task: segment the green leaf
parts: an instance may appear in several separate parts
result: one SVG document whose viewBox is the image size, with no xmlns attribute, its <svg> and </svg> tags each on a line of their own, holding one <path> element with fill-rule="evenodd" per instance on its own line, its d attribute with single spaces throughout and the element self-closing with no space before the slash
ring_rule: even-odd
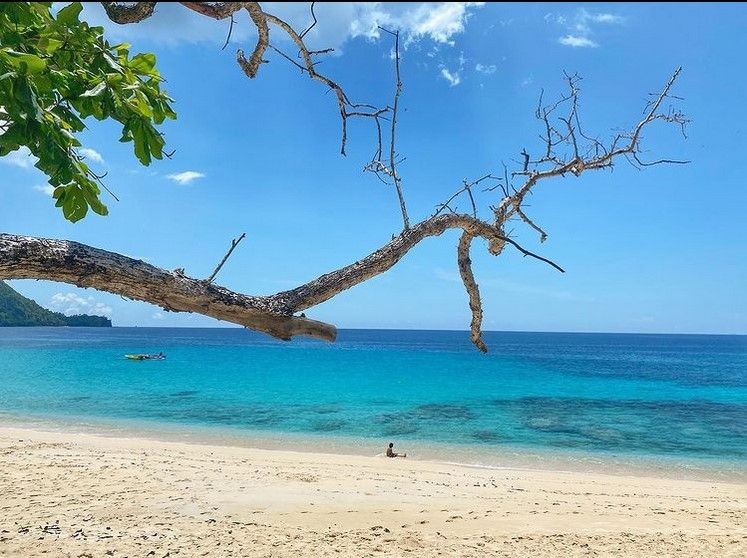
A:
<svg viewBox="0 0 747 558">
<path fill-rule="evenodd" d="M 36 55 L 17 52 L 9 49 L 7 49 L 3 52 L 8 55 L 7 59 L 13 66 L 19 69 L 22 73 L 29 74 L 37 74 L 45 70 L 47 65 L 46 61 Z"/>
<path fill-rule="evenodd" d="M 84 189 L 76 184 L 69 184 L 65 189 L 64 199 L 61 197 L 58 202 L 62 201 L 62 208 L 64 217 L 72 222 L 76 222 L 84 218 L 88 211 L 88 204 L 85 199 Z"/>
<path fill-rule="evenodd" d="M 106 89 L 107 85 L 107 81 L 103 81 L 98 84 L 92 88 L 86 91 L 79 96 L 83 97 L 96 97 L 103 93 Z"/>
<path fill-rule="evenodd" d="M 120 64 L 110 55 L 108 53 L 104 53 L 103 56 L 104 61 L 109 65 L 109 67 L 118 72 L 122 72 L 122 68 Z"/>
<path fill-rule="evenodd" d="M 77 135 L 86 128 L 83 120 L 90 117 L 118 122 L 122 127 L 121 141 L 132 142 L 135 156 L 143 166 L 163 157 L 164 139 L 157 126 L 167 118 L 175 118 L 171 99 L 161 87 L 162 81 L 156 67 L 156 58 L 152 53 L 138 54 L 131 58 L 128 44 L 110 45 L 105 38 L 103 29 L 80 21 L 83 6 L 79 1 L 65 5 L 58 12 L 51 2 L 0 2 L 0 120 L 6 123 L 0 138 L 0 157 L 26 146 L 36 157 L 35 167 L 46 174 L 53 191 L 54 203 L 71 222 L 85 218 L 90 210 L 101 215 L 109 213 L 100 198 L 100 191 L 87 166 L 76 157 L 76 149 L 82 144 Z"/>
<path fill-rule="evenodd" d="M 150 74 L 155 66 L 156 58 L 154 54 L 148 53 L 146 54 L 138 54 L 132 58 L 129 64 L 130 68 L 137 73 L 144 74 Z"/>
<path fill-rule="evenodd" d="M 79 199 L 75 197 L 71 197 L 66 200 L 62 207 L 65 218 L 74 223 L 82 219 L 86 216 L 88 209 L 87 204 L 81 203 Z"/>
<path fill-rule="evenodd" d="M 130 126 L 131 133 L 134 143 L 134 151 L 136 156 L 144 166 L 148 166 L 151 162 L 151 157 L 150 148 L 148 142 L 148 135 L 142 122 L 141 119 L 134 119 Z"/>
<path fill-rule="evenodd" d="M 93 211 L 98 214 L 104 216 L 108 214 L 108 210 L 106 206 L 100 201 L 98 188 L 92 184 L 93 188 L 89 188 L 83 187 L 83 192 L 85 200 Z M 95 191 L 92 189 L 95 188 Z"/>
<path fill-rule="evenodd" d="M 147 99 L 141 93 L 140 95 L 136 95 L 134 99 L 131 104 L 132 108 L 140 115 L 149 119 L 153 117 L 153 110 Z"/>
<path fill-rule="evenodd" d="M 40 105 L 36 94 L 28 80 L 23 79 L 16 82 L 15 86 L 14 98 L 19 104 L 17 108 L 23 115 L 36 121 L 41 123 L 43 116 L 43 111 Z"/>
<path fill-rule="evenodd" d="M 82 4 L 79 2 L 74 2 L 59 11 L 57 15 L 57 21 L 67 26 L 71 26 L 79 21 L 78 18 L 82 10 Z"/>
<path fill-rule="evenodd" d="M 50 55 L 54 54 L 64 43 L 60 40 L 52 38 L 47 37 L 43 37 L 39 42 L 39 48 L 40 48 Z"/>
</svg>

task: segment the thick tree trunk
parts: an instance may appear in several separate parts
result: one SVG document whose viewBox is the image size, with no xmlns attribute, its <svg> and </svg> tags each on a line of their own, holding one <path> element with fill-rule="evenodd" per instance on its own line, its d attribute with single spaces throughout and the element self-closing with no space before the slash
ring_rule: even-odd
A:
<svg viewBox="0 0 747 558">
<path fill-rule="evenodd" d="M 83 287 L 89 287 L 158 305 L 167 310 L 179 312 L 193 312 L 245 326 L 285 340 L 297 335 L 308 335 L 332 341 L 336 338 L 336 328 L 328 324 L 294 316 L 270 297 L 240 295 L 202 280 L 192 279 L 178 272 L 166 271 L 142 261 L 70 241 L 0 234 L 0 279 L 42 279 L 67 283 Z"/>
</svg>

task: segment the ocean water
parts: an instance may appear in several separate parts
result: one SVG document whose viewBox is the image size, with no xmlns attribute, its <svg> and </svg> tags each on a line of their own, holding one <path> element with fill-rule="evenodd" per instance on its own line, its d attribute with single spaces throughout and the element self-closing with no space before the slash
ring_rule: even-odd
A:
<svg viewBox="0 0 747 558">
<path fill-rule="evenodd" d="M 243 329 L 105 328 L 0 328 L 0 420 L 6 423 L 30 421 L 178 433 L 211 439 L 222 437 L 289 444 L 292 440 L 331 450 L 357 447 L 366 452 L 391 441 L 422 455 L 445 455 L 464 462 L 502 464 L 509 455 L 572 455 L 582 459 L 647 459 L 669 466 L 698 463 L 744 473 L 747 465 L 747 336 L 581 334 L 488 332 L 485 336 L 491 352 L 483 356 L 472 347 L 465 332 L 435 331 L 341 330 L 336 344 L 305 340 L 279 342 Z M 169 355 L 165 361 L 128 361 L 124 353 L 161 351 Z"/>
</svg>

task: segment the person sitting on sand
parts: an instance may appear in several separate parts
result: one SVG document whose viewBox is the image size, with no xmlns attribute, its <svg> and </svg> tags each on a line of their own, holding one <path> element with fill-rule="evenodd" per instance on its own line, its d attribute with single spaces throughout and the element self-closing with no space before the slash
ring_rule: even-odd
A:
<svg viewBox="0 0 747 558">
<path fill-rule="evenodd" d="M 399 454 L 393 451 L 393 443 L 389 443 L 389 445 L 386 451 L 386 456 L 392 458 L 400 457 L 404 458 L 407 457 L 406 453 Z"/>
</svg>

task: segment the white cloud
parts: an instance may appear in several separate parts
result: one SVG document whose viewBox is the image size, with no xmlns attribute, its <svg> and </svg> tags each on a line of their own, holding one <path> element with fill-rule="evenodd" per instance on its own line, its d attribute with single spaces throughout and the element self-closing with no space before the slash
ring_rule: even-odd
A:
<svg viewBox="0 0 747 558">
<path fill-rule="evenodd" d="M 483 74 L 488 75 L 494 74 L 497 70 L 497 65 L 486 65 L 479 63 L 474 66 L 476 71 Z"/>
<path fill-rule="evenodd" d="M 452 87 L 459 85 L 461 82 L 461 78 L 458 71 L 453 72 L 455 73 L 450 72 L 447 68 L 441 68 L 441 71 L 440 75 L 449 82 Z"/>
<path fill-rule="evenodd" d="M 565 16 L 559 15 L 554 14 L 550 12 L 551 13 L 547 13 L 544 17 L 545 22 L 549 23 L 552 22 L 559 23 L 557 24 L 563 25 L 567 22 Z"/>
<path fill-rule="evenodd" d="M 92 296 L 84 297 L 72 292 L 65 293 L 55 293 L 47 307 L 51 310 L 63 313 L 68 316 L 82 314 L 97 315 L 102 316 L 111 317 L 113 312 L 112 308 L 104 303 L 98 302 Z"/>
<path fill-rule="evenodd" d="M 348 39 L 362 36 L 371 39 L 378 38 L 381 32 L 379 26 L 402 31 L 406 44 L 425 37 L 439 43 L 452 43 L 454 36 L 463 32 L 473 9 L 482 6 L 485 2 L 426 2 L 404 3 L 360 2 L 341 2 L 337 3 L 316 3 L 315 8 L 318 23 L 305 38 L 311 48 L 340 48 Z M 111 37 L 118 40 L 154 42 L 174 46 L 180 43 L 196 43 L 205 42 L 222 45 L 228 33 L 229 20 L 218 21 L 198 14 L 176 3 L 160 3 L 152 17 L 133 25 L 118 25 L 110 22 L 99 3 L 84 3 L 83 17 L 92 24 L 103 25 Z M 312 22 L 308 3 L 284 2 L 263 2 L 263 9 L 283 19 L 297 29 L 305 29 Z M 235 21 L 230 42 L 245 47 L 256 35 L 256 30 L 244 9 L 235 14 Z M 284 34 L 274 31 L 278 40 L 288 41 Z"/>
<path fill-rule="evenodd" d="M 457 59 L 458 65 L 458 69 L 452 70 L 447 67 L 443 63 L 439 64 L 439 76 L 448 81 L 451 87 L 455 87 L 461 83 L 461 75 L 464 69 L 467 60 L 464 55 L 461 51 Z"/>
<path fill-rule="evenodd" d="M 481 6 L 485 3 L 471 2 L 446 2 L 437 4 L 429 3 L 421 4 L 415 11 L 406 14 L 402 19 L 402 27 L 411 37 L 417 39 L 426 35 L 438 43 L 449 43 L 453 35 L 464 32 L 466 21 L 469 17 L 468 8 Z"/>
<path fill-rule="evenodd" d="M 588 14 L 590 20 L 594 22 L 600 23 L 604 23 L 619 24 L 624 22 L 624 18 L 620 16 L 607 13 L 599 13 L 597 14 Z"/>
<path fill-rule="evenodd" d="M 197 179 L 205 177 L 206 175 L 200 172 L 190 170 L 179 173 L 167 175 L 167 178 L 176 182 L 182 185 L 188 184 Z"/>
<path fill-rule="evenodd" d="M 161 320 L 165 319 L 164 313 L 162 312 L 157 312 L 152 315 L 152 319 L 157 320 Z"/>
<path fill-rule="evenodd" d="M 467 21 L 471 15 L 471 10 L 483 6 L 485 2 L 424 2 L 402 3 L 362 2 L 350 2 L 348 3 L 317 3 L 315 11 L 319 22 L 307 37 L 312 46 L 340 48 L 349 38 L 363 37 L 371 40 L 380 38 L 382 34 L 380 27 L 393 31 L 400 30 L 406 46 L 419 39 L 429 39 L 437 43 L 453 45 L 455 36 L 464 32 Z M 305 28 L 311 22 L 307 4 L 291 3 L 266 3 L 266 10 L 284 19 L 296 28 Z"/>
<path fill-rule="evenodd" d="M 23 146 L 17 150 L 10 153 L 0 159 L 4 163 L 19 167 L 19 168 L 28 169 L 32 168 L 38 159 L 31 154 L 30 150 L 27 147 Z"/>
<path fill-rule="evenodd" d="M 599 46 L 598 42 L 592 39 L 596 31 L 592 28 L 592 24 L 608 25 L 616 25 L 623 24 L 625 20 L 622 16 L 609 13 L 596 13 L 590 12 L 583 8 L 579 8 L 572 17 L 557 14 L 549 13 L 544 16 L 544 20 L 548 23 L 554 23 L 567 29 L 568 33 L 558 39 L 558 43 L 575 48 L 595 48 Z"/>
<path fill-rule="evenodd" d="M 104 159 L 98 152 L 93 149 L 89 148 L 82 148 L 78 150 L 79 154 L 86 158 L 96 162 L 102 164 L 104 163 Z"/>
<path fill-rule="evenodd" d="M 43 185 L 37 185 L 33 186 L 33 189 L 43 193 L 51 197 L 55 189 L 55 187 L 49 184 L 45 184 Z"/>
<path fill-rule="evenodd" d="M 594 48 L 599 47 L 597 43 L 585 37 L 579 37 L 570 34 L 559 38 L 559 43 L 566 46 L 577 47 L 583 48 L 586 47 Z"/>
</svg>

